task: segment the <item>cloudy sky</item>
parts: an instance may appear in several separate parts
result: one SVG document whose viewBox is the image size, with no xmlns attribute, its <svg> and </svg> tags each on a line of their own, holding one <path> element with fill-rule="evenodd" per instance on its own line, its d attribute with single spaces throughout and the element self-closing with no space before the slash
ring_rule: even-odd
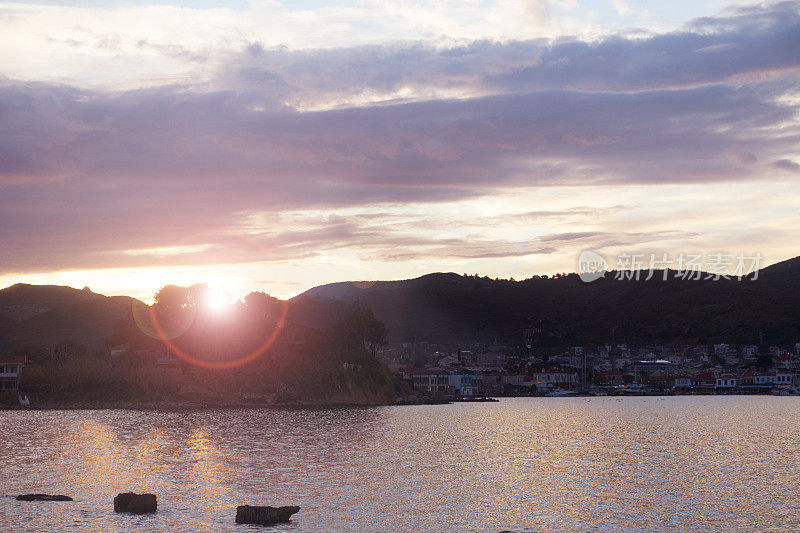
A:
<svg viewBox="0 0 800 533">
<path fill-rule="evenodd" d="M 596 250 L 613 263 L 619 253 L 762 253 L 766 265 L 800 254 L 800 2 L 734 4 L 713 0 L 651 2 L 628 0 L 253 1 L 215 2 L 85 0 L 81 2 L 35 1 L 0 3 L 0 287 L 19 282 L 87 285 L 98 292 L 149 297 L 163 284 L 209 281 L 238 296 L 255 289 L 286 297 L 329 281 L 409 278 L 437 270 L 520 278 L 575 269 L 581 250 Z"/>
</svg>

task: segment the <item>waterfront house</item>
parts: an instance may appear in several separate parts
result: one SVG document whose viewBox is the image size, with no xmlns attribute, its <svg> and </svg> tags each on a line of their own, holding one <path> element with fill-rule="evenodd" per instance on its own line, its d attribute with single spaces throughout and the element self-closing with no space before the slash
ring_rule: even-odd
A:
<svg viewBox="0 0 800 533">
<path fill-rule="evenodd" d="M 734 389 L 737 385 L 737 378 L 732 375 L 723 375 L 716 378 L 716 387 L 719 389 Z"/>
<path fill-rule="evenodd" d="M 438 369 L 436 370 L 431 370 L 415 371 L 411 377 L 414 388 L 420 391 L 436 394 L 449 394 L 452 390 L 449 380 L 449 374 Z"/>
<path fill-rule="evenodd" d="M 473 394 L 487 395 L 492 394 L 497 392 L 500 384 L 500 377 L 496 373 L 476 372 L 471 375 L 471 378 L 473 390 Z"/>
<path fill-rule="evenodd" d="M 11 356 L 0 356 L 0 391 L 18 391 L 23 367 L 26 362 L 25 356 L 9 355 Z"/>
<path fill-rule="evenodd" d="M 553 368 L 549 369 L 542 369 L 540 372 L 534 373 L 532 381 L 536 384 L 537 391 L 542 392 L 555 388 L 574 390 L 577 388 L 579 381 L 579 374 L 576 372 Z"/>
<path fill-rule="evenodd" d="M 696 375 L 691 379 L 692 388 L 696 390 L 706 391 L 707 392 L 713 390 L 716 386 L 716 374 L 712 371 L 706 371 L 708 372 L 703 372 Z"/>
<path fill-rule="evenodd" d="M 741 375 L 738 381 L 740 386 L 744 391 L 749 392 L 757 392 L 764 387 L 762 385 L 756 385 L 755 381 L 757 373 L 751 371 L 747 371 Z"/>
<path fill-rule="evenodd" d="M 794 384 L 795 374 L 788 371 L 783 370 L 778 372 L 766 373 L 758 373 L 748 372 L 742 375 L 740 383 L 743 388 L 752 392 L 767 391 L 778 386 L 785 387 L 789 387 Z"/>
<path fill-rule="evenodd" d="M 755 375 L 753 381 L 754 385 L 767 386 L 772 386 L 777 384 L 777 375 L 773 373 L 761 373 Z"/>
<path fill-rule="evenodd" d="M 474 393 L 472 378 L 472 374 L 455 372 L 448 375 L 448 384 L 455 393 L 461 396 L 472 396 Z"/>
<path fill-rule="evenodd" d="M 692 381 L 690 377 L 686 375 L 675 376 L 674 383 L 674 387 L 677 389 L 687 390 L 691 387 Z"/>
</svg>

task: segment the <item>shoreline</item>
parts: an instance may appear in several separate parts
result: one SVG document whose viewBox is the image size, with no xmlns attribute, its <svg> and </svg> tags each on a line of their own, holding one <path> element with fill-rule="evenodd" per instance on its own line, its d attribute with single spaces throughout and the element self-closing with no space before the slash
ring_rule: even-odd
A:
<svg viewBox="0 0 800 533">
<path fill-rule="evenodd" d="M 46 411 L 61 410 L 66 411 L 89 410 L 128 410 L 151 411 L 181 411 L 255 409 L 333 409 L 433 405 L 449 405 L 467 403 L 496 403 L 499 398 L 532 398 L 555 399 L 544 396 L 496 396 L 491 400 L 465 400 L 461 399 L 439 400 L 411 400 L 389 403 L 374 403 L 335 401 L 254 402 L 208 401 L 85 401 L 48 401 L 29 406 L 0 404 L 0 411 Z M 579 395 L 565 396 L 565 398 L 623 398 L 724 396 L 772 396 L 781 397 L 781 395 L 744 393 L 742 394 L 657 394 L 590 396 Z"/>
<path fill-rule="evenodd" d="M 314 409 L 382 407 L 397 404 L 383 404 L 328 402 L 263 403 L 201 402 L 62 402 L 46 402 L 40 404 L 27 406 L 5 405 L 0 406 L 0 411 L 39 411 L 62 410 L 138 410 L 161 411 L 199 410 L 248 409 Z"/>
</svg>

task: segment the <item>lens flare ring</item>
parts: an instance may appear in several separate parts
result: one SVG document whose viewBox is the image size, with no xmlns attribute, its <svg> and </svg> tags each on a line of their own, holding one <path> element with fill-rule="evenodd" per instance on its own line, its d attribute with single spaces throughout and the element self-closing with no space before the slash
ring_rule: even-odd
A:
<svg viewBox="0 0 800 533">
<path fill-rule="evenodd" d="M 280 335 L 284 327 L 288 311 L 288 301 L 283 301 L 280 316 L 275 327 L 265 342 L 256 349 L 243 357 L 230 361 L 208 361 L 197 357 L 190 354 L 175 344 L 166 334 L 161 325 L 154 307 L 150 307 L 151 318 L 154 327 L 161 337 L 162 342 L 167 346 L 170 351 L 182 359 L 197 366 L 210 369 L 229 369 L 238 367 L 253 361 L 259 357 L 273 345 Z"/>
</svg>

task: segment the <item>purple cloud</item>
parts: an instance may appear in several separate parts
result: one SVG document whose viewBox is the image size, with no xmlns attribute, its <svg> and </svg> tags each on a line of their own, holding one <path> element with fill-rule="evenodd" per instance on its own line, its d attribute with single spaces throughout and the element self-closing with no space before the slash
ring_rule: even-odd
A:
<svg viewBox="0 0 800 533">
<path fill-rule="evenodd" d="M 333 241 L 356 247 L 372 241 L 386 247 L 420 245 L 459 257 L 509 257 L 554 251 L 552 243 L 488 239 L 478 242 L 409 238 L 365 228 L 362 224 L 331 220 L 310 230 L 258 236 L 253 246 L 229 243 L 242 212 L 449 201 L 528 186 L 699 183 L 755 179 L 774 169 L 797 171 L 797 164 L 786 158 L 800 141 L 796 104 L 782 97 L 796 90 L 800 60 L 800 10 L 795 2 L 730 11 L 720 17 L 698 20 L 682 31 L 639 39 L 618 36 L 595 42 L 568 41 L 480 42 L 443 50 L 421 43 L 311 51 L 266 50 L 256 43 L 235 55 L 209 88 L 174 86 L 112 93 L 36 82 L 0 80 L 0 245 L 5 250 L 2 272 L 177 263 L 188 257 L 122 254 L 123 250 L 202 244 L 210 246 L 188 256 L 193 262 L 302 258 Z M 328 98 L 353 99 L 363 90 L 389 94 L 407 86 L 434 95 L 423 101 L 404 101 L 300 112 L 286 102 L 324 103 Z M 464 91 L 471 98 L 449 99 L 435 96 L 445 90 Z M 560 243 L 594 235 L 575 233 L 552 239 Z M 618 239 L 639 239 L 632 233 Z"/>
</svg>

